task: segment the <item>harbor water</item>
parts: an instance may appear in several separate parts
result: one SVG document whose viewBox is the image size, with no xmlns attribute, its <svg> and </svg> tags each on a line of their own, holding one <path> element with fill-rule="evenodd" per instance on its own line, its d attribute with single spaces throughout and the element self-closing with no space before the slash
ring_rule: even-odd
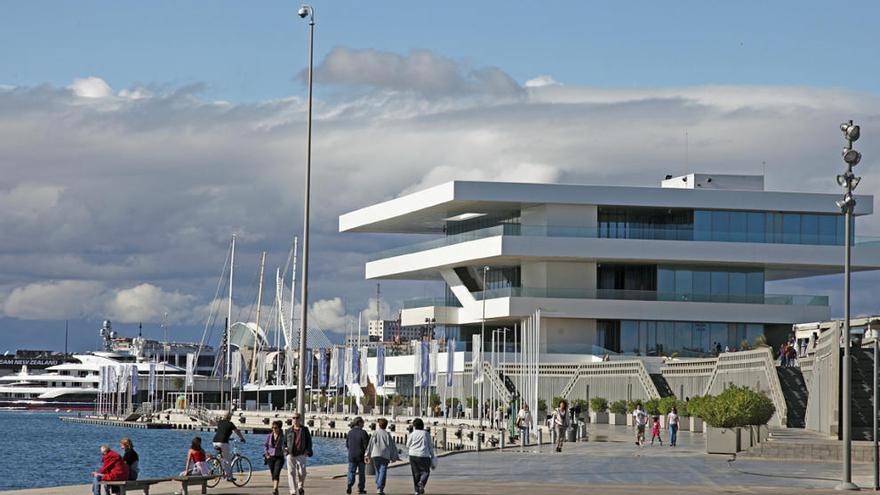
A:
<svg viewBox="0 0 880 495">
<path fill-rule="evenodd" d="M 140 478 L 166 477 L 179 474 L 184 468 L 187 453 L 192 437 L 199 436 L 208 453 L 212 453 L 211 443 L 213 432 L 161 429 L 137 429 L 88 425 L 62 422 L 58 412 L 0 411 L 0 429 L 3 433 L 3 447 L 0 451 L 0 491 L 8 490 L 91 483 L 90 474 L 100 466 L 100 445 L 105 443 L 120 452 L 119 441 L 124 436 L 131 438 L 140 457 Z M 343 440 L 314 437 L 315 456 L 309 460 L 310 465 L 340 464 L 346 462 L 346 452 Z M 245 434 L 246 443 L 239 444 L 241 453 L 250 458 L 255 470 L 263 470 L 262 447 L 266 434 Z"/>
</svg>

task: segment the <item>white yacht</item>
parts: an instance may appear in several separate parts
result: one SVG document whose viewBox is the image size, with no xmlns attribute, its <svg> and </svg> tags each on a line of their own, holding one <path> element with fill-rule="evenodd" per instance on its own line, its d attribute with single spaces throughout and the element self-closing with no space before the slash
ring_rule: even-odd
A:
<svg viewBox="0 0 880 495">
<path fill-rule="evenodd" d="M 25 366 L 16 374 L 0 377 L 0 408 L 51 409 L 93 409 L 98 392 L 101 367 L 128 364 L 136 364 L 141 383 L 146 383 L 151 362 L 138 362 L 134 356 L 110 352 L 96 352 L 94 353 L 72 355 L 75 361 L 49 367 L 33 374 Z M 156 374 L 163 374 L 167 376 L 178 376 L 186 374 L 184 369 L 162 363 L 155 363 Z"/>
</svg>

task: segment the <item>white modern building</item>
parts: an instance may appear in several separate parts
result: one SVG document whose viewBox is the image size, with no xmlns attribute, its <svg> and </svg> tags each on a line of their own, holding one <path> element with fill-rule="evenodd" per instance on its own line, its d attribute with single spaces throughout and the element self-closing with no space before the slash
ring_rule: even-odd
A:
<svg viewBox="0 0 880 495">
<path fill-rule="evenodd" d="M 768 282 L 842 272 L 844 219 L 835 203 L 841 195 L 764 191 L 763 176 L 692 174 L 664 179 L 659 187 L 640 187 L 453 181 L 344 214 L 338 219 L 340 232 L 412 234 L 413 243 L 374 255 L 366 264 L 366 279 L 438 280 L 436 298 L 405 301 L 401 326 L 417 326 L 432 318 L 438 334 L 454 337 L 466 348 L 485 317 L 486 329 L 513 328 L 541 310 L 540 353 L 545 354 L 603 354 L 703 356 L 713 354 L 717 347 L 741 348 L 762 336 L 772 345 L 787 337 L 794 323 L 829 319 L 828 297 L 804 294 L 771 294 L 765 290 Z M 880 242 L 855 237 L 852 253 L 853 270 L 880 270 Z M 858 196 L 857 217 L 873 212 L 873 196 Z"/>
</svg>

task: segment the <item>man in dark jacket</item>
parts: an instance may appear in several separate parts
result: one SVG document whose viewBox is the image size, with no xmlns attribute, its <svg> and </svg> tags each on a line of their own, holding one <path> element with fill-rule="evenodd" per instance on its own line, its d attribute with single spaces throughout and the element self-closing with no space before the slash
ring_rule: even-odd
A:
<svg viewBox="0 0 880 495">
<path fill-rule="evenodd" d="M 302 419 L 300 413 L 294 412 L 292 418 L 292 427 L 285 432 L 285 448 L 286 452 L 288 475 L 288 486 L 290 491 L 290 495 L 304 495 L 304 482 L 306 475 L 306 458 L 313 456 L 312 445 L 312 439 L 308 428 L 302 424 Z"/>
<path fill-rule="evenodd" d="M 347 433 L 346 440 L 346 445 L 348 449 L 348 472 L 346 493 L 351 495 L 355 477 L 356 470 L 358 474 L 358 494 L 366 494 L 365 483 L 365 458 L 369 441 L 369 435 L 363 430 L 364 420 L 360 417 L 356 417 L 351 424 L 351 430 Z"/>
</svg>

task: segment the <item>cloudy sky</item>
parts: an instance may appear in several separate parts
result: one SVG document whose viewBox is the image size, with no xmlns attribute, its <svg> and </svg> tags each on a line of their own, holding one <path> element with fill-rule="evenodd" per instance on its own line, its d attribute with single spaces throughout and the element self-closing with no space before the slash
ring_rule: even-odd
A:
<svg viewBox="0 0 880 495">
<path fill-rule="evenodd" d="M 448 2 L 426 5 L 401 2 L 374 3 L 317 2 L 311 288 L 314 320 L 327 330 L 344 330 L 362 309 L 375 315 L 375 285 L 362 279 L 366 255 L 406 240 L 336 232 L 338 214 L 451 179 L 655 185 L 665 173 L 708 172 L 765 173 L 768 189 L 835 192 L 834 176 L 841 168 L 839 122 L 852 118 L 863 125 L 860 194 L 877 194 L 880 116 L 880 66 L 876 62 L 877 31 L 870 23 L 880 12 L 876 2 L 848 3 L 859 15 L 843 16 L 836 5 L 792 9 L 747 1 L 724 7 L 682 1 L 673 10 L 654 1 L 613 8 L 582 3 Z M 190 340 L 201 336 L 234 231 L 238 236 L 235 316 L 246 317 L 253 308 L 260 251 L 268 251 L 267 274 L 285 265 L 292 237 L 301 232 L 305 123 L 304 73 L 308 54 L 308 30 L 291 2 L 30 2 L 8 4 L 0 21 L 0 225 L 0 352 L 17 348 L 63 348 L 64 320 L 70 320 L 72 349 L 94 347 L 100 319 L 110 318 L 124 334 L 133 334 L 141 321 L 148 336 L 157 336 L 165 312 L 173 337 Z M 771 284 L 769 292 L 831 295 L 834 314 L 840 314 L 840 276 Z M 382 284 L 383 313 L 389 316 L 406 296 L 435 295 L 435 284 L 390 282 Z M 876 298 L 870 295 L 880 277 L 861 273 L 854 278 L 855 313 L 880 312 Z M 859 220 L 857 234 L 880 235 L 880 218 Z"/>
</svg>

